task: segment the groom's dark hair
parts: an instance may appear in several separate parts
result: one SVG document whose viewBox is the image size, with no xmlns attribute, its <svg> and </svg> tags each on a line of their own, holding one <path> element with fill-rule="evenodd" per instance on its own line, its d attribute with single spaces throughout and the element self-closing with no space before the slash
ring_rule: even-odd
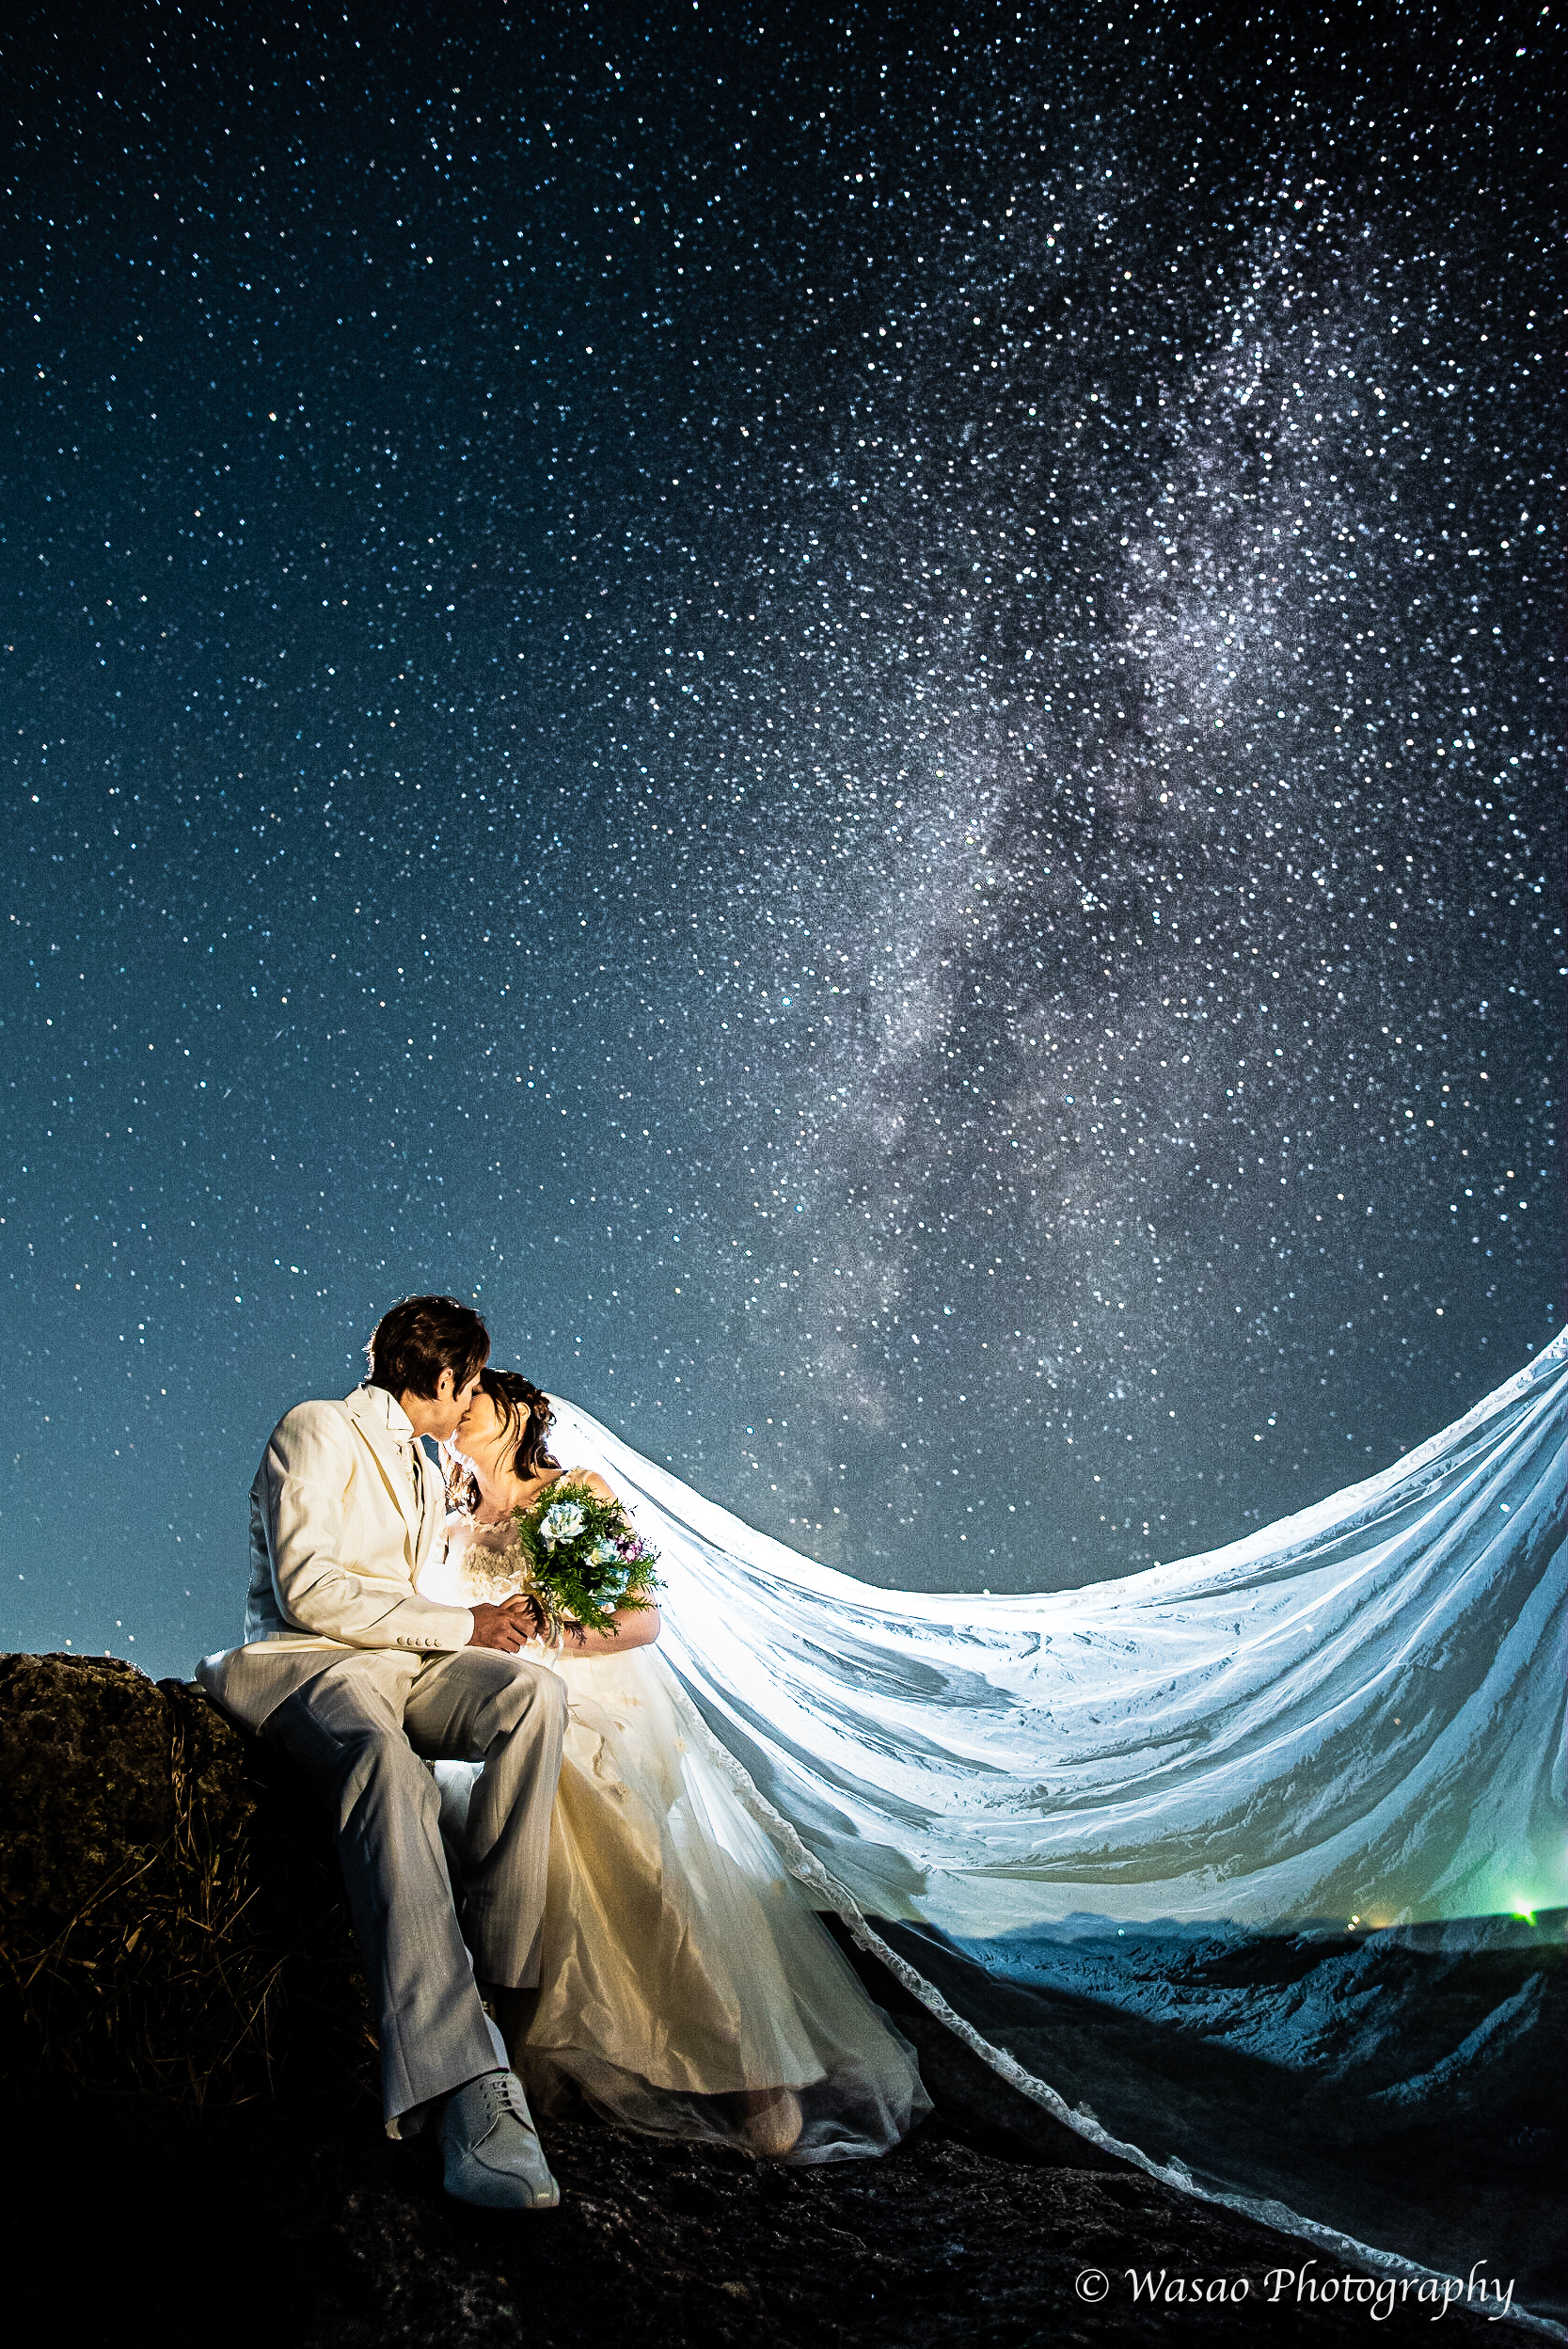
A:
<svg viewBox="0 0 1568 2349">
<path fill-rule="evenodd" d="M 427 1399 L 436 1394 L 441 1370 L 450 1367 L 459 1389 L 476 1374 L 489 1357 L 490 1341 L 485 1323 L 471 1308 L 449 1296 L 415 1294 L 401 1301 L 381 1317 L 366 1347 L 369 1381 L 397 1396 L 406 1391 Z"/>
</svg>

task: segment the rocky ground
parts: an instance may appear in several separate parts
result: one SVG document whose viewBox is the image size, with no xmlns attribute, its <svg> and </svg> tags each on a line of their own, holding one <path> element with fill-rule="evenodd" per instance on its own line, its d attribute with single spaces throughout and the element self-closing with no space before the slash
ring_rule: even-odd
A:
<svg viewBox="0 0 1568 2349">
<path fill-rule="evenodd" d="M 473 2214 L 445 2200 L 423 2146 L 388 2143 L 373 2103 L 364 2009 L 326 1853 L 292 1789 L 190 1692 L 103 1659 L 0 1659 L 0 1916 L 10 2124 L 6 2132 L 7 2337 L 19 2343 L 108 2341 L 131 2325 L 174 2349 L 216 2339 L 316 2348 L 605 2344 L 862 2345 L 1278 2340 L 1430 2337 L 1433 2306 L 1346 2304 L 1344 2273 L 1300 2243 L 1193 2201 L 1091 2151 L 998 2080 L 917 2009 L 898 2015 L 918 2044 L 939 2117 L 886 2161 L 799 2171 L 721 2151 L 665 2146 L 584 2122 L 556 2125 L 548 2139 L 564 2195 L 559 2212 L 518 2218 Z M 1477 2341 L 1483 2319 L 1456 2306 L 1440 2314 L 1448 2338 Z"/>
<path fill-rule="evenodd" d="M 1297 2295 L 1292 2276 L 1276 2300 L 1271 2274 L 1306 2269 L 1317 2293 L 1343 2290 L 1337 2268 L 1294 2241 L 1208 2211 L 1135 2174 L 1003 2158 L 936 2122 L 887 2161 L 801 2172 L 706 2151 L 666 2148 L 584 2124 L 556 2127 L 549 2139 L 564 2194 L 559 2212 L 520 2218 L 469 2213 L 445 2200 L 420 2148 L 388 2145 L 370 2109 L 331 2120 L 270 2110 L 217 2116 L 195 2131 L 132 2105 L 34 2114 L 12 2137 L 6 2203 L 12 2244 L 7 2335 L 20 2345 L 58 2341 L 67 2306 L 74 2341 L 108 2341 L 134 2320 L 169 2348 L 256 2341 L 316 2349 L 440 2344 L 442 2349 L 576 2349 L 621 2341 L 660 2349 L 907 2348 L 1118 2341 L 1332 2342 L 1367 2339 L 1373 2307 Z M 1383 2339 L 1431 2341 L 1432 2306 L 1406 2305 L 1377 2325 Z M 1452 2308 L 1440 2339 L 1481 2341 L 1483 2319 Z M 1136 2299 L 1131 2272 L 1161 2284 L 1159 2300 Z"/>
</svg>

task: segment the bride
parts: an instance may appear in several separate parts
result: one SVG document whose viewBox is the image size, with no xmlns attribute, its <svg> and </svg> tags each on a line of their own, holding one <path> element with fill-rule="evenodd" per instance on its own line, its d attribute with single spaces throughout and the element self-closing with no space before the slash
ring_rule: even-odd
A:
<svg viewBox="0 0 1568 2349">
<path fill-rule="evenodd" d="M 615 1634 L 575 1631 L 550 1660 L 566 1683 L 571 1706 L 551 1838 L 540 1990 L 515 1993 L 500 2024 L 536 2111 L 559 2114 L 581 2100 L 606 2119 L 663 2136 L 721 2140 L 800 2163 L 855 2158 L 888 2151 L 930 2107 L 911 2049 L 870 1999 L 759 1827 L 737 1801 L 707 1728 L 657 1652 L 658 1610 L 619 1610 Z M 420 1591 L 452 1605 L 496 1600 L 516 1586 L 522 1571 L 512 1518 L 566 1473 L 546 1450 L 550 1399 L 516 1373 L 490 1368 L 445 1452 L 451 1511 L 445 1559 L 426 1568 Z M 464 1764 L 436 1764 L 446 1832 L 459 1832 L 473 1774 Z M 573 1472 L 608 1500 L 616 1496 L 598 1475 Z"/>
</svg>

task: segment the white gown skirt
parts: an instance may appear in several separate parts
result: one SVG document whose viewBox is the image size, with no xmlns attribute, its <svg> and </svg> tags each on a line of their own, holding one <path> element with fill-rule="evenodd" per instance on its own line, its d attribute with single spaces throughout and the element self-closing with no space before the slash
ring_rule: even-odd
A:
<svg viewBox="0 0 1568 2349">
<path fill-rule="evenodd" d="M 570 1692 L 570 1714 L 552 1831 L 540 1987 L 513 2055 L 538 2113 L 563 2114 L 580 2100 L 605 2119 L 652 2135 L 753 2147 L 736 2092 L 787 2087 L 798 2097 L 804 2125 L 786 2160 L 812 2164 L 882 2154 L 931 2109 L 911 2048 L 872 2001 L 730 1781 L 721 1754 L 655 1647 L 555 1663 Z M 463 1764 L 436 1764 L 447 1831 L 458 1829 L 476 1772 Z"/>
</svg>

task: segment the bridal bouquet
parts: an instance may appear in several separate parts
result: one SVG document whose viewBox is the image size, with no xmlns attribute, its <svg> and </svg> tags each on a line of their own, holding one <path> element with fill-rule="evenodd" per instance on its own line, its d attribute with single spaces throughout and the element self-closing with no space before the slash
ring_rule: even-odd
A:
<svg viewBox="0 0 1568 2349">
<path fill-rule="evenodd" d="M 558 1638 L 572 1627 L 614 1634 L 616 1609 L 642 1610 L 651 1605 L 659 1582 L 652 1570 L 658 1555 L 641 1541 L 617 1501 L 597 1496 L 586 1483 L 569 1478 L 556 1482 L 531 1507 L 515 1512 L 515 1541 L 523 1570 L 519 1592 L 532 1606 L 545 1637 Z"/>
</svg>

